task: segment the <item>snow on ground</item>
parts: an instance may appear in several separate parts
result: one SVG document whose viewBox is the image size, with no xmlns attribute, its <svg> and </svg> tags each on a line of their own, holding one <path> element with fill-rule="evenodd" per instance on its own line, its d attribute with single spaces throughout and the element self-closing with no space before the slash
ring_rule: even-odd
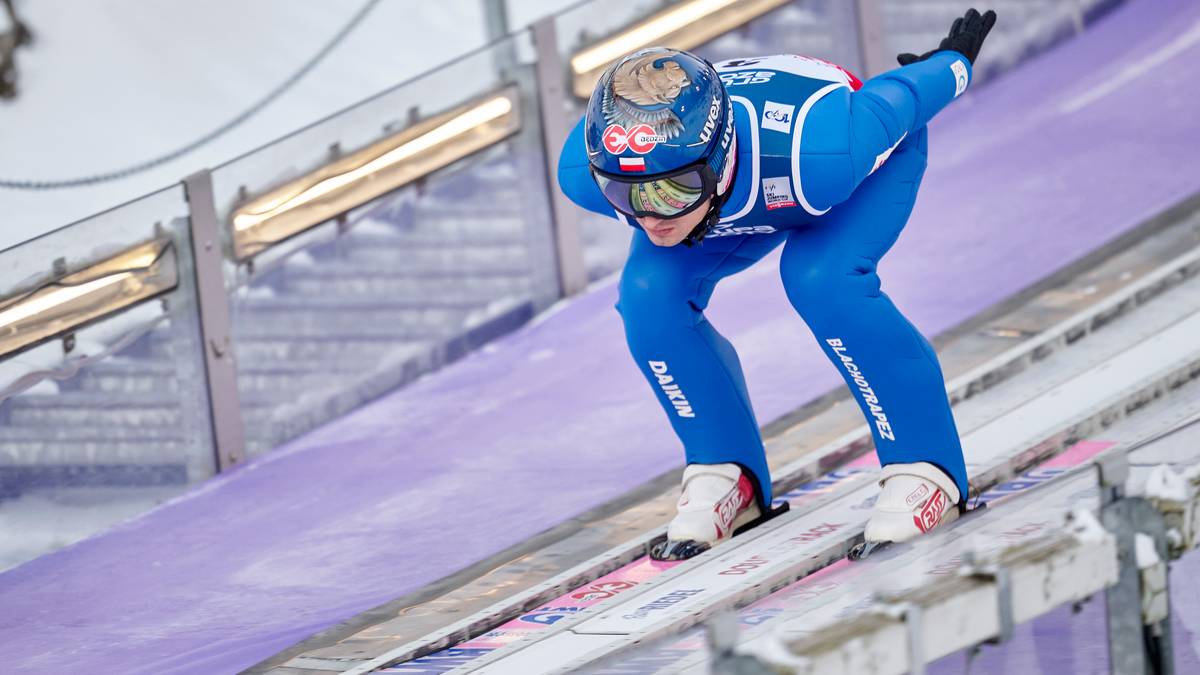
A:
<svg viewBox="0 0 1200 675">
<path fill-rule="evenodd" d="M 110 488 L 98 487 L 45 489 L 11 500 L 0 501 L 0 572 L 16 566 L 49 550 L 55 550 L 74 543 L 116 524 L 141 515 L 155 506 L 186 490 L 188 486 Z"/>
</svg>

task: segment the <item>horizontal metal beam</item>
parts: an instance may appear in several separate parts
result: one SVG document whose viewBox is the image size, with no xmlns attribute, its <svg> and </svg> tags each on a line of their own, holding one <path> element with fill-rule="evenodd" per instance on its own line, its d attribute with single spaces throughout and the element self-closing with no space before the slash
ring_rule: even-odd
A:
<svg viewBox="0 0 1200 675">
<path fill-rule="evenodd" d="M 609 37 L 576 53 L 570 60 L 573 77 L 573 91 L 579 98 L 588 98 L 597 80 L 608 65 L 625 54 L 650 46 L 665 46 L 682 50 L 693 49 L 770 11 L 787 4 L 788 0 L 689 0 L 675 4 L 633 24 Z"/>
<path fill-rule="evenodd" d="M 8 356 L 71 332 L 87 324 L 172 290 L 178 285 L 178 266 L 174 245 L 170 239 L 163 237 L 133 247 L 93 265 L 49 279 L 30 289 L 0 300 L 0 357 Z"/>
<path fill-rule="evenodd" d="M 280 242 L 472 154 L 490 147 L 519 131 L 521 124 L 520 98 L 516 86 L 511 86 L 424 120 L 307 174 L 252 198 L 236 208 L 232 215 L 234 256 L 239 260 L 249 258 Z"/>
<path fill-rule="evenodd" d="M 796 672 L 817 673 L 845 672 L 846 664 L 859 664 L 853 671 L 875 675 L 901 675 L 920 663 L 914 663 L 907 612 L 889 611 L 889 607 L 918 606 L 922 614 L 939 617 L 939 623 L 956 626 L 955 631 L 938 631 L 937 640 L 922 640 L 923 651 L 915 661 L 933 660 L 1003 635 L 1005 627 L 1001 612 L 1007 597 L 1021 599 L 1013 604 L 1013 621 L 1021 624 L 1067 603 L 1079 600 L 1116 582 L 1118 575 L 1116 539 L 1100 530 L 1097 534 L 1086 533 L 1077 535 L 1064 531 L 1006 552 L 994 566 L 1005 573 L 996 575 L 975 574 L 937 578 L 925 585 L 893 598 L 869 612 L 813 632 L 810 636 L 786 645 L 789 652 L 799 659 L 791 666 Z"/>
</svg>

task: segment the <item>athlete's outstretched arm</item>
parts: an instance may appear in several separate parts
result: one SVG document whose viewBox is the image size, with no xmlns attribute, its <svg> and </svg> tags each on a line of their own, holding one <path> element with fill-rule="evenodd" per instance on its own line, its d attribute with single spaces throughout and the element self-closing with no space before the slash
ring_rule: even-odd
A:
<svg viewBox="0 0 1200 675">
<path fill-rule="evenodd" d="M 582 118 L 572 130 L 562 148 L 558 162 L 557 176 L 560 188 L 571 201 L 583 208 L 601 215 L 616 218 L 615 210 L 603 196 L 590 173 L 586 147 L 584 139 L 584 121 Z"/>
<path fill-rule="evenodd" d="M 906 65 L 868 80 L 857 92 L 844 87 L 833 90 L 814 104 L 804 122 L 801 143 L 796 147 L 799 157 L 792 157 L 800 174 L 806 201 L 815 208 L 823 211 L 847 199 L 864 179 L 878 168 L 905 137 L 923 127 L 941 110 L 965 91 L 972 77 L 972 65 L 982 43 L 995 21 L 994 12 L 981 15 L 973 10 L 957 21 L 938 49 L 919 56 L 904 54 L 897 58 Z"/>
<path fill-rule="evenodd" d="M 893 70 L 866 81 L 860 90 L 853 92 L 846 87 L 834 90 L 815 103 L 805 121 L 799 151 L 799 167 L 805 198 L 814 208 L 823 211 L 847 199 L 864 179 L 882 164 L 904 138 L 927 124 L 932 117 L 966 89 L 971 76 L 970 62 L 963 55 L 948 51 L 936 54 L 926 60 Z"/>
</svg>

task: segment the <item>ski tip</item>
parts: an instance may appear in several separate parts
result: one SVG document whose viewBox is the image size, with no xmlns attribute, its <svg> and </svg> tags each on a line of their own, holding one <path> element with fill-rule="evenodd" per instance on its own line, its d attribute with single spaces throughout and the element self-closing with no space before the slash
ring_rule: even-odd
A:
<svg viewBox="0 0 1200 675">
<path fill-rule="evenodd" d="M 891 541 L 865 541 L 853 546 L 847 555 L 848 560 L 857 561 L 862 560 L 874 553 L 891 545 Z"/>
<path fill-rule="evenodd" d="M 649 556 L 654 561 L 675 561 L 689 559 L 712 548 L 711 543 L 691 540 L 674 541 L 664 540 L 651 545 Z M 759 525 L 790 511 L 790 504 L 785 502 L 770 509 L 766 513 L 736 529 L 731 536 L 736 536 Z"/>
<path fill-rule="evenodd" d="M 696 556 L 711 548 L 710 543 L 691 540 L 673 541 L 665 540 L 652 545 L 649 554 L 650 558 L 656 561 L 672 561 L 685 560 Z"/>
</svg>

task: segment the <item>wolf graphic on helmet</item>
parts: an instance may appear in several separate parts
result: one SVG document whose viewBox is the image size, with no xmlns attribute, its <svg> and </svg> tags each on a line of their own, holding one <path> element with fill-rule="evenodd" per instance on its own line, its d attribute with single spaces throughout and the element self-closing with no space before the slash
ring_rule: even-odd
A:
<svg viewBox="0 0 1200 675">
<path fill-rule="evenodd" d="M 608 123 L 630 128 L 640 124 L 650 124 L 658 135 L 668 140 L 678 136 L 683 129 L 683 123 L 670 107 L 684 88 L 691 84 L 686 72 L 676 61 L 660 52 L 653 52 L 621 63 L 616 69 L 604 94 L 602 109 Z"/>
</svg>

